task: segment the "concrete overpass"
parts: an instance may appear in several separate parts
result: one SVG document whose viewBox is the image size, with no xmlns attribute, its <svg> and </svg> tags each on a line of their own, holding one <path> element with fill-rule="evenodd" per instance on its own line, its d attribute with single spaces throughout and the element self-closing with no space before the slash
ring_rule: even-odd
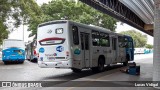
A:
<svg viewBox="0 0 160 90">
<path fill-rule="evenodd" d="M 149 35 L 153 36 L 153 31 L 154 9 L 154 1 L 152 0 L 79 0 L 91 6 L 96 9 L 101 11 L 102 12 L 114 17 L 115 18 L 132 26 L 140 30 L 145 33 L 149 34 Z"/>
<path fill-rule="evenodd" d="M 79 0 L 91 6 L 96 9 L 113 17 L 134 27 L 140 30 L 145 33 L 150 34 L 148 35 L 154 36 L 154 47 L 153 64 L 153 68 L 154 66 L 153 73 L 153 81 L 160 81 L 160 0 Z"/>
</svg>

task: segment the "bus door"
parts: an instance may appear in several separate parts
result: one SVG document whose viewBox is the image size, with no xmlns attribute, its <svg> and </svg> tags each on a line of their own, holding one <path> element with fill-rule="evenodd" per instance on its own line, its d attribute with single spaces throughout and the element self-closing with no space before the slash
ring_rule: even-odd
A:
<svg viewBox="0 0 160 90">
<path fill-rule="evenodd" d="M 112 40 L 112 63 L 115 62 L 116 62 L 117 56 L 117 38 L 113 37 Z"/>
<path fill-rule="evenodd" d="M 90 58 L 88 57 L 90 57 L 89 44 L 89 33 L 85 33 L 81 32 L 80 34 L 81 40 L 81 49 L 82 53 L 81 51 L 82 58 L 84 65 L 84 67 L 89 67 L 90 63 L 88 62 L 90 62 Z"/>
</svg>

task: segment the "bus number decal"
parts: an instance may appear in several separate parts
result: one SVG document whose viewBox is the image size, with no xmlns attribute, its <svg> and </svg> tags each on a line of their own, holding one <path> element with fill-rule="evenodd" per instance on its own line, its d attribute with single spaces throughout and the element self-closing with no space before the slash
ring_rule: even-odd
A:
<svg viewBox="0 0 160 90">
<path fill-rule="evenodd" d="M 59 46 L 55 49 L 59 52 L 62 52 L 64 49 L 64 47 L 60 46 Z"/>
</svg>

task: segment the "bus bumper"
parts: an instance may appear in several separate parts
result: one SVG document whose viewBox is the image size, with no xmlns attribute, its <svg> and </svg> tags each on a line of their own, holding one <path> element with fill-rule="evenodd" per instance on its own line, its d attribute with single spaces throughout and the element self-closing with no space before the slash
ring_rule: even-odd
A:
<svg viewBox="0 0 160 90">
<path fill-rule="evenodd" d="M 50 62 L 38 61 L 38 66 L 42 68 L 71 68 L 72 67 L 69 60 L 65 61 L 59 61 L 55 62 L 57 61 L 53 62 Z"/>
<path fill-rule="evenodd" d="M 2 61 L 24 61 L 26 59 L 24 58 L 2 58 Z"/>
</svg>

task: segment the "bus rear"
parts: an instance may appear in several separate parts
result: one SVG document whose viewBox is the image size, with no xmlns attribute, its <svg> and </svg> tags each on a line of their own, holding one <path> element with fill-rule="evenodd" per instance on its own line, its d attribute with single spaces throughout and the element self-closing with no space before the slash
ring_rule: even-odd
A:
<svg viewBox="0 0 160 90">
<path fill-rule="evenodd" d="M 5 64 L 6 63 L 10 61 L 18 61 L 23 63 L 25 59 L 25 46 L 23 41 L 21 40 L 7 39 L 3 41 L 3 45 L 2 56 L 2 60 Z"/>
<path fill-rule="evenodd" d="M 39 56 L 38 57 L 38 64 L 40 67 L 49 68 L 47 67 L 63 68 L 67 68 L 71 67 L 71 63 L 70 48 L 69 36 L 68 23 L 67 21 L 51 21 L 53 22 L 49 22 L 41 24 L 38 26 L 37 35 L 37 48 Z"/>
</svg>

